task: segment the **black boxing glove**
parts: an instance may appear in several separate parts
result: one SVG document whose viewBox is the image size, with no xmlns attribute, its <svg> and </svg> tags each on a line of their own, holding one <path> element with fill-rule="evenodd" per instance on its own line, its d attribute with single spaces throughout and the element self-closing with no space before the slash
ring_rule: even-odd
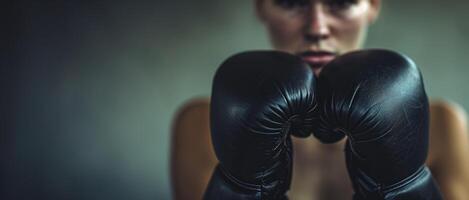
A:
<svg viewBox="0 0 469 200">
<path fill-rule="evenodd" d="M 290 185 L 292 169 L 292 145 L 290 134 L 301 137 L 305 137 L 311 134 L 313 120 L 316 104 L 314 92 L 316 82 L 311 68 L 297 57 L 289 54 L 275 51 L 254 51 L 235 55 L 226 60 L 217 71 L 213 83 L 210 112 L 211 133 L 214 149 L 219 162 L 213 174 L 204 196 L 205 199 L 287 199 L 286 194 Z"/>
<path fill-rule="evenodd" d="M 377 199 L 406 199 L 413 200 L 442 199 L 438 188 L 425 164 L 427 154 L 429 138 L 429 106 L 421 75 L 418 69 L 412 61 L 404 55 L 386 50 L 367 50 L 349 53 L 338 57 L 325 66 L 318 79 L 318 102 L 320 115 L 318 125 L 312 133 L 320 140 L 327 143 L 338 141 L 346 135 L 348 139 L 345 150 L 347 167 L 355 192 L 354 199 L 360 200 Z"/>
</svg>

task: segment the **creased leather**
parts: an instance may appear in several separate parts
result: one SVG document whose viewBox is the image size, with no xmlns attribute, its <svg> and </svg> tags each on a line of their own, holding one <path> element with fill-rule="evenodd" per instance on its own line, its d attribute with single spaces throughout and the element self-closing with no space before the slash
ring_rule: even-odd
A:
<svg viewBox="0 0 469 200">
<path fill-rule="evenodd" d="M 219 165 L 212 178 L 209 188 L 206 192 L 205 199 L 263 199 L 283 199 L 290 186 L 292 167 L 292 145 L 290 135 L 301 137 L 310 136 L 317 107 L 315 97 L 316 80 L 310 67 L 298 57 L 289 54 L 276 51 L 252 51 L 235 55 L 226 60 L 217 70 L 213 83 L 210 113 L 212 139 L 215 152 L 219 161 Z M 241 192 L 240 196 L 232 195 L 228 191 L 234 191 Z"/>
<path fill-rule="evenodd" d="M 424 167 L 428 149 L 429 107 L 420 71 L 408 57 L 392 51 L 375 49 L 352 52 L 341 56 L 326 65 L 318 79 L 318 95 L 320 116 L 314 130 L 314 135 L 325 143 L 331 143 L 347 136 L 346 154 L 347 166 L 356 194 L 354 199 L 405 199 L 410 196 L 414 199 L 441 199 L 438 189 L 432 180 L 430 172 Z M 411 181 L 404 181 L 415 176 Z"/>
</svg>

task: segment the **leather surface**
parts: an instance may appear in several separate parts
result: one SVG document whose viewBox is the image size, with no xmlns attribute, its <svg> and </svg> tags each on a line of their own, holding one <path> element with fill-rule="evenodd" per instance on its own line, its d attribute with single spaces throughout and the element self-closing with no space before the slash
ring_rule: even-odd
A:
<svg viewBox="0 0 469 200">
<path fill-rule="evenodd" d="M 393 199 L 386 189 L 392 186 L 394 193 L 398 194 L 410 188 L 415 192 L 424 190 L 423 194 L 439 193 L 433 184 L 427 184 L 432 176 L 417 176 L 418 178 L 404 184 L 403 180 L 413 176 L 424 167 L 428 149 L 429 106 L 421 75 L 417 67 L 408 57 L 392 51 L 384 50 L 365 50 L 348 53 L 337 58 L 326 66 L 318 79 L 318 93 L 320 109 L 320 118 L 314 132 L 315 136 L 325 143 L 334 142 L 346 136 L 348 137 L 346 151 L 347 165 L 356 193 L 360 196 L 367 199 Z M 424 196 L 414 199 L 432 199 Z M 402 190 L 396 189 L 403 185 Z"/>
<path fill-rule="evenodd" d="M 316 82 L 313 72 L 299 57 L 276 51 L 253 51 L 235 55 L 225 61 L 217 71 L 213 83 L 210 119 L 213 145 L 219 162 L 218 173 L 214 174 L 214 179 L 224 179 L 221 181 L 212 180 L 210 185 L 211 189 L 207 191 L 206 197 L 213 197 L 215 193 L 226 191 L 226 188 L 237 188 L 255 199 L 280 199 L 285 197 L 285 193 L 289 189 L 292 170 L 292 147 L 290 135 L 305 137 L 311 134 L 316 108 L 316 103 L 314 93 Z M 225 183 L 215 187 L 214 182 Z"/>
</svg>

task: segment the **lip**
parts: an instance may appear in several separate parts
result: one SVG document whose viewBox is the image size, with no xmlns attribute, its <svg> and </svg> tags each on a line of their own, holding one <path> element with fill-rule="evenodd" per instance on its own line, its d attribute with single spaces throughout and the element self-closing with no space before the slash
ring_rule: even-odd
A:
<svg viewBox="0 0 469 200">
<path fill-rule="evenodd" d="M 335 58 L 337 54 L 332 52 L 326 51 L 305 51 L 298 54 L 298 55 L 313 68 L 320 68 Z"/>
</svg>

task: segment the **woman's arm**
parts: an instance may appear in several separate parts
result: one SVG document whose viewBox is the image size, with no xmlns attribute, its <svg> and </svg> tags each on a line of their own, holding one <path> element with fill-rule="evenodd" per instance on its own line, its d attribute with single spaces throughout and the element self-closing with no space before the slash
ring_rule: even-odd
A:
<svg viewBox="0 0 469 200">
<path fill-rule="evenodd" d="M 172 127 L 170 164 L 173 199 L 177 200 L 181 199 L 201 199 L 217 162 L 212 146 L 211 141 L 209 125 L 209 101 L 207 97 L 203 99 L 195 99 L 188 102 L 177 112 L 173 121 Z"/>
<path fill-rule="evenodd" d="M 432 102 L 430 110 L 431 115 L 430 120 L 430 145 L 427 163 L 440 187 L 445 199 L 452 200 L 458 200 L 469 199 L 469 139 L 467 123 L 467 116 L 463 108 L 453 103 L 442 101 Z"/>
</svg>

